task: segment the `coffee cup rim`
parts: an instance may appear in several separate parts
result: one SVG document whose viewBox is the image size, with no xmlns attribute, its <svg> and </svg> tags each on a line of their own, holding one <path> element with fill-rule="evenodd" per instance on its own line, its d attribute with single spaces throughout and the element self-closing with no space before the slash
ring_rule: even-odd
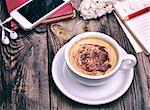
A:
<svg viewBox="0 0 150 110">
<path fill-rule="evenodd" d="M 121 52 L 119 44 L 112 38 L 109 36 L 105 34 L 98 32 L 85 32 L 77 35 L 68 42 L 66 47 L 65 50 L 65 60 L 69 68 L 76 74 L 81 77 L 88 79 L 100 79 L 108 77 L 116 73 L 116 72 L 119 68 L 121 66 L 122 58 L 122 52 Z M 107 74 L 96 76 L 92 76 L 80 73 L 80 72 L 73 67 L 69 60 L 69 54 L 68 56 L 70 49 L 76 41 L 78 41 L 83 38 L 88 38 L 90 37 L 99 38 L 103 40 L 104 40 L 109 43 L 114 47 L 116 51 L 118 56 L 118 60 L 116 65 L 114 69 Z"/>
</svg>

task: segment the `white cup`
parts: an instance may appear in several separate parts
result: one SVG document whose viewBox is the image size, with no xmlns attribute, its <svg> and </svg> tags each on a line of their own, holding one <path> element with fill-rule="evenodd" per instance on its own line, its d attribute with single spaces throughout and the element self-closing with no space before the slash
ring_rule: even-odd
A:
<svg viewBox="0 0 150 110">
<path fill-rule="evenodd" d="M 114 39 L 107 35 L 102 33 L 96 32 L 85 32 L 87 33 L 83 33 L 76 36 L 70 40 L 67 44 L 65 51 L 65 60 L 68 66 L 72 72 L 73 77 L 78 81 L 83 84 L 85 85 L 92 86 L 97 86 L 103 84 L 109 80 L 119 69 L 128 69 L 133 68 L 136 64 L 137 61 L 136 60 L 135 56 L 134 56 L 130 54 L 123 55 L 122 52 L 121 47 L 119 45 Z M 107 42 L 111 44 L 115 49 L 118 56 L 117 55 L 118 59 L 118 60 L 116 65 L 113 70 L 106 74 L 97 76 L 93 76 L 84 74 L 80 72 L 74 67 L 73 66 L 70 62 L 69 57 L 69 53 L 70 49 L 73 45 L 76 42 L 82 39 L 83 38 L 92 38 L 90 37 L 98 38 Z"/>
</svg>

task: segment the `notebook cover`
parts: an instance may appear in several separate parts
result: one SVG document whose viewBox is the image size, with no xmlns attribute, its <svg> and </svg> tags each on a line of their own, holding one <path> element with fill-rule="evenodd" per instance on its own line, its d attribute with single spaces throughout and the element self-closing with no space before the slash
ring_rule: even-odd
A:
<svg viewBox="0 0 150 110">
<path fill-rule="evenodd" d="M 47 19 L 44 21 L 42 23 L 46 24 L 59 22 L 60 21 L 68 20 L 72 18 L 76 17 L 76 11 L 74 9 L 73 13 L 68 14 L 57 17 L 55 17 Z"/>
<path fill-rule="evenodd" d="M 56 13 L 55 13 L 49 17 L 44 21 L 42 22 L 44 23 L 48 24 L 46 23 L 52 23 L 60 21 L 65 20 L 72 18 L 76 16 L 76 12 L 74 7 L 73 7 L 71 3 L 68 4 L 64 7 L 56 11 Z"/>
<path fill-rule="evenodd" d="M 10 12 L 23 4 L 29 0 L 5 0 L 6 5 L 8 13 L 10 13 Z"/>
<path fill-rule="evenodd" d="M 65 6 L 58 10 L 44 21 L 42 22 L 47 24 L 49 23 L 52 23 L 60 21 L 69 19 L 74 17 L 75 15 L 75 10 L 71 3 L 66 4 Z M 15 9 L 24 3 L 28 1 L 29 0 L 5 0 L 8 12 L 9 13 L 13 10 Z M 11 24 L 12 29 L 15 30 L 18 28 L 17 23 L 14 21 L 12 21 Z"/>
</svg>

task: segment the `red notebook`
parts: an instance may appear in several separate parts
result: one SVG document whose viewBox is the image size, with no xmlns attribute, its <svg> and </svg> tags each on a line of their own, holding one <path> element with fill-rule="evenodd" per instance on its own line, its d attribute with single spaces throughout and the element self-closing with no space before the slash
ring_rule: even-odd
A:
<svg viewBox="0 0 150 110">
<path fill-rule="evenodd" d="M 42 22 L 45 23 L 52 23 L 57 22 L 62 20 L 66 20 L 72 18 L 74 18 L 76 16 L 76 12 L 74 7 L 73 7 L 71 3 L 69 3 L 63 7 L 55 12 L 54 14 L 49 17 L 44 21 Z"/>
<path fill-rule="evenodd" d="M 8 13 L 10 13 L 10 12 L 18 7 L 28 1 L 29 0 L 5 0 L 7 8 Z"/>
<path fill-rule="evenodd" d="M 47 24 L 50 23 L 54 23 L 56 22 L 65 20 L 70 19 L 76 16 L 76 12 L 74 7 L 73 6 L 71 2 L 69 3 L 60 9 L 58 10 L 44 21 L 42 22 Z M 28 1 L 29 0 L 5 0 L 8 12 L 9 13 L 13 10 L 15 9 L 21 5 Z M 18 29 L 18 26 L 16 22 L 14 21 L 12 21 L 11 24 L 12 29 L 14 30 Z"/>
</svg>

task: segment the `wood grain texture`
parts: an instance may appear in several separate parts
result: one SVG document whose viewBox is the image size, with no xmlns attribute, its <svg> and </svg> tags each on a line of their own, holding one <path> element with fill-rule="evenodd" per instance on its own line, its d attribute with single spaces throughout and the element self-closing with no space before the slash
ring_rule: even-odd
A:
<svg viewBox="0 0 150 110">
<path fill-rule="evenodd" d="M 1 51 L 3 48 L 1 41 L 0 43 L 0 106 L 3 102 L 2 99 L 3 93 L 2 95 L 3 88 L 4 80 L 3 80 L 4 68 L 3 55 Z M 6 11 L 5 4 L 3 0 L 1 0 L 0 3 L 0 19 L 3 20 L 7 17 Z M 0 27 L 0 31 L 1 33 L 1 28 Z M 1 37 L 1 34 L 0 35 Z"/>
<path fill-rule="evenodd" d="M 40 25 L 31 31 L 27 32 L 20 30 L 16 31 L 19 33 L 19 39 L 15 40 L 12 40 L 10 45 L 6 46 L 0 42 L 0 110 L 149 110 L 150 108 L 150 57 L 145 55 L 142 53 L 136 54 L 133 48 L 122 29 L 118 23 L 115 17 L 112 13 L 101 17 L 95 20 L 89 20 L 85 21 L 80 17 L 78 13 L 76 18 L 66 21 L 56 23 L 63 27 L 70 36 L 64 38 L 61 31 L 61 34 L 56 34 L 50 30 L 51 25 Z M 134 78 L 132 84 L 128 90 L 123 96 L 116 100 L 110 103 L 102 105 L 92 106 L 81 104 L 70 99 L 64 95 L 60 91 L 55 84 L 52 78 L 51 67 L 53 59 L 58 50 L 70 39 L 76 35 L 88 31 L 92 31 L 101 32 L 109 35 L 113 37 L 127 52 L 135 55 L 138 61 L 138 62 L 134 69 Z M 4 0 L 1 0 L 0 3 L 1 11 L 0 16 L 2 20 L 7 17 L 5 7 Z M 81 1 L 82 0 L 72 0 L 77 9 Z"/>
<path fill-rule="evenodd" d="M 26 31 L 20 30 L 18 31 L 19 37 L 17 40 L 11 40 L 11 41 L 10 45 L 6 46 L 2 44 L 1 45 L 1 58 L 0 56 L 1 64 L 1 71 L 0 75 L 1 77 L 0 81 L 2 81 L 2 86 L 0 90 L 1 105 L 0 108 L 2 110 L 46 110 L 50 109 L 49 93 L 49 89 L 48 64 L 48 58 L 47 41 L 46 26 L 38 26 L 37 28 L 29 32 L 24 32 Z"/>
<path fill-rule="evenodd" d="M 143 53 L 141 53 L 137 55 L 138 63 L 137 67 L 138 65 L 138 70 L 140 74 L 139 75 L 141 86 L 142 89 L 140 90 L 142 90 L 143 102 L 147 107 L 149 110 L 150 108 L 150 67 L 149 69 L 150 63 L 148 57 Z"/>
<path fill-rule="evenodd" d="M 4 59 L 5 65 L 4 81 L 3 90 L 2 92 L 4 101 L 5 103 L 2 104 L 3 107 L 10 110 L 10 109 L 15 110 L 15 109 L 32 110 L 45 110 L 49 109 L 49 93 L 48 72 L 48 65 L 47 46 L 46 33 L 41 34 L 31 33 L 29 35 L 15 41 L 14 42 L 12 41 L 10 45 L 3 49 L 2 54 L 3 52 L 3 57 L 5 56 L 9 56 L 8 58 Z"/>
</svg>

